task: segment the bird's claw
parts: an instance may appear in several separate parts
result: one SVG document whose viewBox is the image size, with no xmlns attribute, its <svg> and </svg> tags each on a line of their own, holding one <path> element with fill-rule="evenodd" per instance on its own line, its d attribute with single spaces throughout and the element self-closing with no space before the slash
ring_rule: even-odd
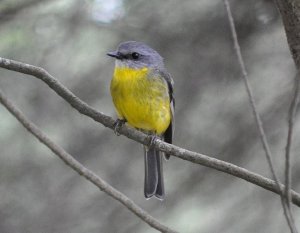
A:
<svg viewBox="0 0 300 233">
<path fill-rule="evenodd" d="M 149 135 L 149 142 L 150 140 L 149 144 L 149 148 L 155 145 L 155 141 L 159 138 L 155 135 Z"/>
<path fill-rule="evenodd" d="M 119 132 L 118 132 L 121 127 L 125 124 L 126 120 L 122 119 L 117 119 L 113 126 L 114 132 L 118 137 L 120 134 Z"/>
</svg>

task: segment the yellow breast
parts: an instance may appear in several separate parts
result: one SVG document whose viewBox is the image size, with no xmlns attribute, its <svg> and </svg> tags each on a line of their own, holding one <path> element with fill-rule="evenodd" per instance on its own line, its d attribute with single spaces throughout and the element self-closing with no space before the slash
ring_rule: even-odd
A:
<svg viewBox="0 0 300 233">
<path fill-rule="evenodd" d="M 151 73 L 148 68 L 137 69 L 133 69 L 126 67 L 116 67 L 114 73 L 110 89 L 114 104 L 118 114 L 119 118 L 127 120 L 128 124 L 136 128 L 154 132 L 158 134 L 165 132 L 169 125 L 171 120 L 170 100 L 167 83 L 165 82 L 163 78 L 153 74 L 153 77 L 149 77 Z"/>
</svg>

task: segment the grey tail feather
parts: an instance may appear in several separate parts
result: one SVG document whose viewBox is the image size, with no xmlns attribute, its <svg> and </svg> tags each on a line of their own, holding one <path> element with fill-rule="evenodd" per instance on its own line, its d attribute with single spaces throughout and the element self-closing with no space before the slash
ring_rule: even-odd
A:
<svg viewBox="0 0 300 233">
<path fill-rule="evenodd" d="M 145 175 L 144 190 L 144 194 L 146 198 L 150 198 L 150 197 L 154 196 L 161 200 L 163 200 L 165 195 L 164 190 L 163 172 L 162 165 L 162 160 L 159 151 L 155 150 L 155 148 L 148 148 L 144 147 L 145 163 Z"/>
<path fill-rule="evenodd" d="M 163 160 L 161 155 L 159 151 L 157 150 L 156 152 L 157 162 L 158 180 L 157 187 L 155 195 L 158 199 L 163 200 L 164 200 L 165 194 L 164 185 L 163 168 L 162 160 Z"/>
</svg>

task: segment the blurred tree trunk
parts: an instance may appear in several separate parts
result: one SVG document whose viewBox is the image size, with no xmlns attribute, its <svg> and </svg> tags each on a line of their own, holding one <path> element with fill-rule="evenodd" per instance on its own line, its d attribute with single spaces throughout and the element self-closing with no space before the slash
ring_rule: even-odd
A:
<svg viewBox="0 0 300 233">
<path fill-rule="evenodd" d="M 284 26 L 286 33 L 287 39 L 289 46 L 291 52 L 295 63 L 298 70 L 299 68 L 300 70 L 300 1 L 298 0 L 276 0 L 277 7 L 278 7 L 281 14 Z"/>
</svg>

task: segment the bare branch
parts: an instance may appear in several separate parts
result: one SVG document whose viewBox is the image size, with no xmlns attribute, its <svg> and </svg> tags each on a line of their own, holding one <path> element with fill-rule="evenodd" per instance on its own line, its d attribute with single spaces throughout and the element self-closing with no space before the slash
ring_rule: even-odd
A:
<svg viewBox="0 0 300 233">
<path fill-rule="evenodd" d="M 259 115 L 253 95 L 252 89 L 249 83 L 248 76 L 243 59 L 241 52 L 240 46 L 238 40 L 234 22 L 230 7 L 228 0 L 223 0 L 226 9 L 234 44 L 234 48 L 237 56 L 240 67 L 242 72 L 245 85 L 252 110 L 259 132 L 261 140 L 269 166 L 271 172 L 279 191 L 280 191 L 281 201 L 285 217 L 287 221 L 289 227 L 292 233 L 296 233 L 297 231 L 294 223 L 293 216 L 291 210 L 287 204 L 284 199 L 283 193 L 280 189 L 279 179 L 277 177 L 273 164 L 273 160 L 272 156 L 263 127 L 262 122 Z M 290 187 L 285 187 L 288 188 Z"/>
<path fill-rule="evenodd" d="M 245 180 L 256 185 L 280 195 L 284 187 L 281 183 L 279 190 L 274 181 L 230 163 L 220 160 L 198 153 L 190 151 L 162 141 L 158 139 L 154 143 L 155 148 L 162 151 L 187 161 L 209 167 Z M 53 90 L 64 99 L 79 112 L 87 116 L 109 128 L 112 129 L 115 122 L 112 118 L 94 109 L 77 97 L 69 90 L 42 68 L 31 65 L 0 57 L 0 67 L 21 73 L 31 75 L 43 81 Z M 123 135 L 133 140 L 146 145 L 150 145 L 151 139 L 145 134 L 126 125 L 120 127 L 118 132 Z M 300 207 L 300 194 L 292 190 L 291 194 L 293 203 Z"/>
<path fill-rule="evenodd" d="M 237 56 L 240 68 L 241 68 L 242 74 L 245 84 L 250 103 L 255 119 L 259 132 L 261 140 L 271 172 L 274 180 L 279 188 L 279 181 L 275 172 L 274 166 L 273 165 L 273 161 L 270 149 L 267 140 L 262 124 L 259 113 L 258 113 L 255 101 L 253 95 L 252 89 L 249 83 L 248 76 L 242 56 L 240 46 L 237 37 L 237 35 L 231 11 L 230 6 L 227 0 L 224 0 L 224 2 L 228 17 L 230 25 L 230 27 L 233 39 L 235 52 Z"/>
<path fill-rule="evenodd" d="M 286 159 L 285 164 L 285 182 L 286 186 L 285 191 L 286 201 L 289 208 L 290 206 L 290 195 L 289 191 L 291 187 L 291 165 L 290 152 L 291 148 L 293 131 L 294 119 L 298 100 L 299 85 L 300 55 L 300 29 L 299 25 L 300 17 L 300 2 L 297 0 L 291 0 L 287 1 L 283 0 L 274 0 L 280 12 L 286 34 L 288 45 L 297 69 L 297 73 L 295 77 L 295 91 L 292 99 L 291 104 L 289 111 L 288 129 L 288 133 L 286 149 L 285 154 Z"/>
<path fill-rule="evenodd" d="M 43 144 L 46 146 L 52 151 L 70 167 L 74 170 L 80 175 L 84 177 L 96 186 L 102 191 L 121 203 L 140 218 L 154 228 L 162 232 L 171 233 L 177 233 L 175 231 L 162 224 L 156 219 L 150 215 L 136 204 L 130 199 L 122 193 L 113 187 L 103 180 L 93 172 L 85 167 L 80 163 L 76 160 L 62 148 L 56 144 L 45 134 L 35 125 L 27 119 L 21 111 L 16 108 L 0 90 L 0 101 L 15 118 L 31 133 Z"/>
<path fill-rule="evenodd" d="M 291 154 L 290 156 L 292 141 L 293 133 L 294 123 L 297 107 L 299 100 L 299 86 L 300 80 L 299 71 L 295 76 L 295 89 L 293 97 L 291 103 L 289 111 L 288 124 L 288 132 L 285 157 L 286 158 L 285 163 L 285 195 L 287 200 L 287 204 L 289 208 L 290 206 L 291 199 L 291 195 L 290 193 L 292 180 L 291 173 Z"/>
</svg>

